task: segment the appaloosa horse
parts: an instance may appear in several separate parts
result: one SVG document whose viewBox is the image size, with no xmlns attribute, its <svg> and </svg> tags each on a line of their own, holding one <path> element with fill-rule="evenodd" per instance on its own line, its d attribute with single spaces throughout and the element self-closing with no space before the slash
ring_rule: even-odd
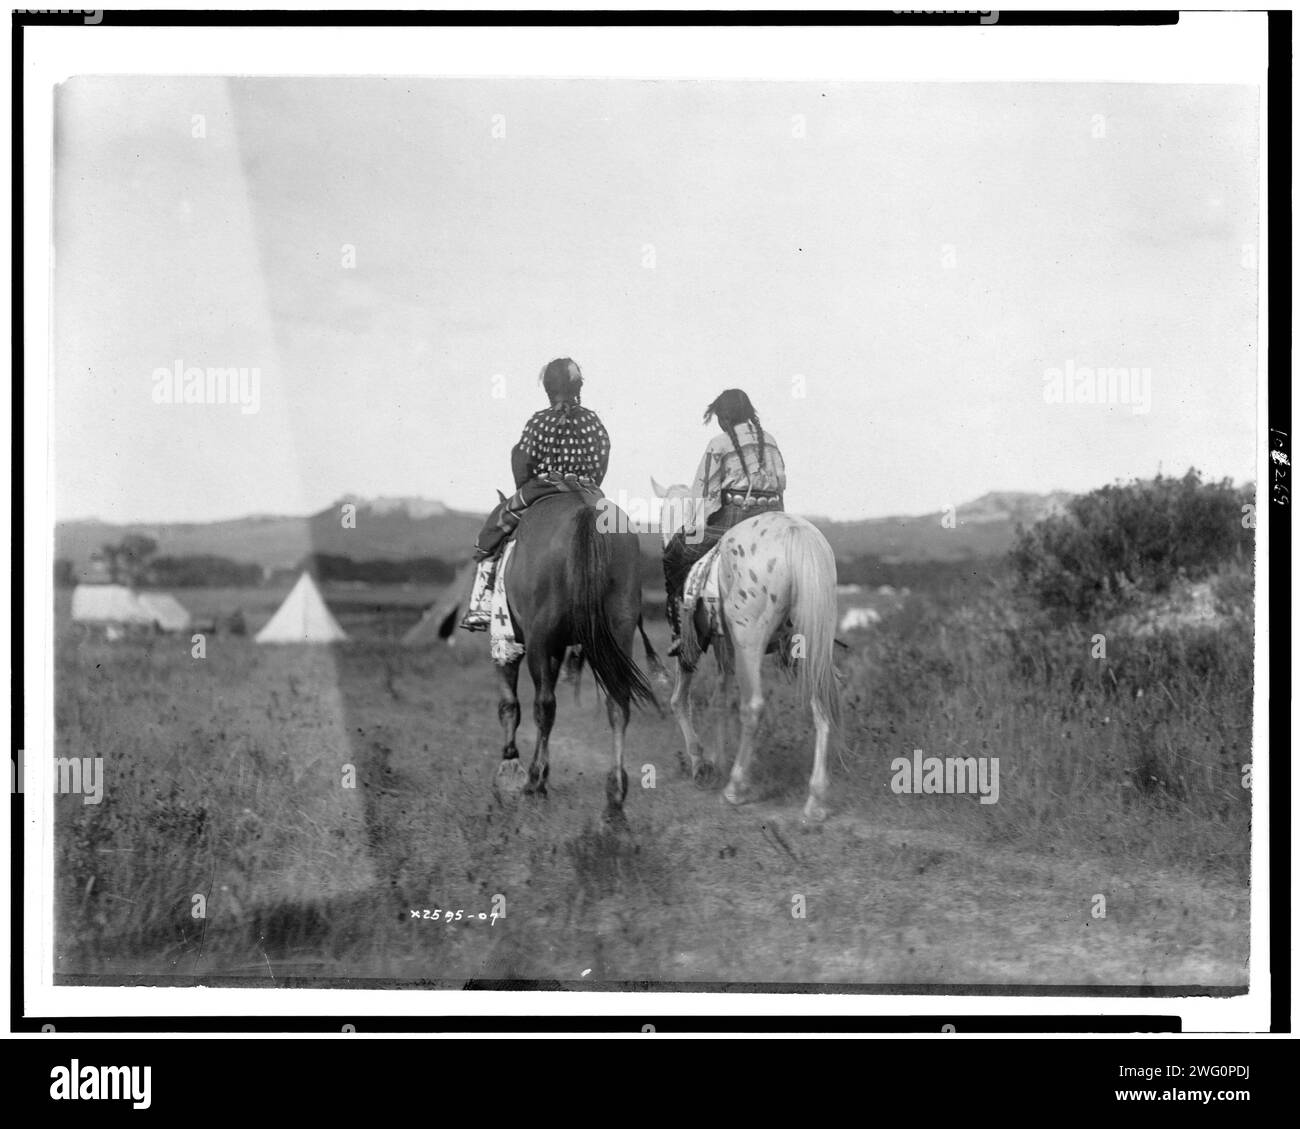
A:
<svg viewBox="0 0 1300 1129">
<path fill-rule="evenodd" d="M 755 798 L 748 774 L 765 705 L 761 676 L 762 659 L 773 643 L 781 665 L 795 673 L 799 702 L 810 705 L 815 727 L 814 765 L 803 816 L 810 821 L 825 820 L 828 785 L 827 754 L 830 732 L 839 722 L 838 688 L 832 658 L 837 609 L 835 556 L 823 535 L 809 521 L 787 513 L 767 511 L 733 526 L 719 540 L 719 610 L 723 634 L 713 647 L 724 689 L 735 676 L 739 687 L 740 744 L 723 797 L 732 804 L 743 804 Z M 708 627 L 701 600 L 690 623 L 683 608 L 683 648 L 671 702 L 697 784 L 705 784 L 713 776 L 713 760 L 703 753 L 692 719 L 690 689 L 700 645 L 707 645 Z M 655 493 L 665 500 L 661 530 L 665 546 L 682 523 L 670 516 L 685 513 L 690 490 L 681 484 L 662 489 L 655 483 Z M 719 740 L 726 730 L 719 724 Z"/>
<path fill-rule="evenodd" d="M 524 511 L 515 535 L 516 544 L 504 582 L 508 602 L 525 649 L 524 655 L 497 666 L 501 691 L 498 711 L 506 739 L 496 781 L 502 791 L 545 795 L 549 770 L 549 739 L 556 713 L 555 689 L 567 648 L 577 645 L 607 699 L 607 712 L 612 734 L 612 765 L 606 782 L 607 818 L 620 815 L 629 783 L 623 765 L 625 735 L 632 701 L 659 706 L 650 685 L 632 658 L 633 642 L 641 621 L 640 550 L 635 533 L 603 531 L 607 526 L 589 498 L 574 491 L 541 498 Z M 535 752 L 525 775 L 514 740 L 521 714 L 517 691 L 519 667 L 525 657 L 535 686 L 534 716 L 538 731 Z M 616 529 L 629 530 L 627 519 L 610 502 L 602 500 L 603 517 Z M 647 656 L 652 665 L 658 662 L 646 641 Z"/>
</svg>

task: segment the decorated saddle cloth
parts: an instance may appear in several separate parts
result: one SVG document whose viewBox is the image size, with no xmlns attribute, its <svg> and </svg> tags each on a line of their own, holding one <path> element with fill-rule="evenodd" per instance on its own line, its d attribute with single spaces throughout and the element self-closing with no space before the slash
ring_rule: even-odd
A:
<svg viewBox="0 0 1300 1129">
<path fill-rule="evenodd" d="M 506 665 L 523 655 L 524 647 L 517 635 L 512 614 L 508 604 L 506 592 L 506 579 L 516 542 L 510 539 L 506 544 L 497 568 L 491 602 L 490 649 L 492 660 L 499 665 Z"/>
<path fill-rule="evenodd" d="M 686 665 L 693 665 L 713 637 L 724 633 L 719 610 L 720 587 L 719 582 L 719 542 L 709 549 L 691 568 L 685 583 L 680 612 L 682 639 L 680 655 Z M 703 638 L 698 637 L 696 623 L 696 610 L 702 601 L 707 628 Z"/>
</svg>

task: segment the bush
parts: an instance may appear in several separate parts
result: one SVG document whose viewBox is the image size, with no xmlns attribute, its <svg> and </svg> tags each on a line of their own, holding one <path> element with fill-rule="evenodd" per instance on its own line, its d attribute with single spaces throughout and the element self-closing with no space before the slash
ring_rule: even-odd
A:
<svg viewBox="0 0 1300 1129">
<path fill-rule="evenodd" d="M 1038 613 L 1023 617 L 1005 583 L 989 583 L 982 592 L 916 593 L 905 612 L 887 618 L 839 658 L 846 719 L 842 741 L 848 767 L 836 776 L 837 787 L 854 792 L 876 820 L 887 822 L 895 809 L 906 826 L 928 818 L 934 827 L 1041 851 L 1082 847 L 1155 866 L 1184 866 L 1246 878 L 1249 871 L 1251 794 L 1241 781 L 1252 756 L 1253 622 L 1249 612 L 1212 628 L 1189 626 L 1143 635 L 1108 629 L 1105 656 L 1097 656 L 1089 629 L 1075 623 L 1055 624 Z M 987 807 L 963 797 L 937 797 L 925 805 L 890 793 L 888 764 L 918 748 L 929 756 L 997 756 L 1002 770 L 1000 800 Z M 793 714 L 772 721 L 789 748 L 806 742 L 806 721 Z M 1215 576 L 1216 591 L 1225 575 L 1236 583 L 1236 569 Z"/>
<path fill-rule="evenodd" d="M 1246 528 L 1243 507 L 1254 499 L 1253 487 L 1235 488 L 1229 478 L 1217 483 L 1203 483 L 1198 472 L 1192 468 L 1180 479 L 1158 476 L 1152 480 L 1113 485 L 1070 500 L 1064 513 L 1047 518 L 1021 532 L 1010 557 L 1023 583 L 1044 609 L 1062 616 L 1116 613 L 1140 595 L 1165 592 L 1176 578 L 1199 579 L 1230 558 L 1253 550 L 1253 528 Z"/>
</svg>

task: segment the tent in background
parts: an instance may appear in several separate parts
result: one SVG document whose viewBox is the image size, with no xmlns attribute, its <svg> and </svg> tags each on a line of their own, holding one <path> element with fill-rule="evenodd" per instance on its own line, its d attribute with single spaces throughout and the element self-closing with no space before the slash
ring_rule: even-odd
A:
<svg viewBox="0 0 1300 1129">
<path fill-rule="evenodd" d="M 73 591 L 71 614 L 74 622 L 115 628 L 126 627 L 152 627 L 155 621 L 153 614 L 142 604 L 138 595 L 125 585 L 113 584 L 83 584 L 77 586 Z"/>
<path fill-rule="evenodd" d="M 138 601 L 160 630 L 167 632 L 181 632 L 189 627 L 191 619 L 187 610 L 170 594 L 162 592 L 147 592 L 138 594 Z"/>
<path fill-rule="evenodd" d="M 327 607 L 310 573 L 304 572 L 272 618 L 255 636 L 257 643 L 326 643 L 346 640 L 347 636 Z"/>
<path fill-rule="evenodd" d="M 881 614 L 875 607 L 861 606 L 854 606 L 847 610 L 840 621 L 839 630 L 843 632 L 871 628 L 880 622 L 882 618 Z"/>
<path fill-rule="evenodd" d="M 426 646 L 444 640 L 451 644 L 456 641 L 455 631 L 460 613 L 467 604 L 472 590 L 476 569 L 475 561 L 470 560 L 461 567 L 446 590 L 432 606 L 426 610 L 422 617 L 401 639 L 404 646 Z"/>
</svg>

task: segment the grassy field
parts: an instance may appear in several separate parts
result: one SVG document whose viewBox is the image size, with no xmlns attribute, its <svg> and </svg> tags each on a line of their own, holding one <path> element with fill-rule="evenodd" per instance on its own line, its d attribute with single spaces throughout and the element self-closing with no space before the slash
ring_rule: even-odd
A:
<svg viewBox="0 0 1300 1129">
<path fill-rule="evenodd" d="M 396 643 L 433 593 L 414 589 L 326 591 L 352 642 L 331 648 L 259 647 L 249 637 L 215 636 L 197 659 L 186 636 L 111 644 L 75 633 L 57 607 L 56 755 L 105 758 L 103 802 L 56 797 L 57 973 L 176 984 L 236 982 L 277 985 L 395 978 L 415 987 L 518 979 L 594 986 L 643 982 L 1244 986 L 1247 980 L 1250 799 L 1241 768 L 1250 761 L 1251 617 L 1248 580 L 1227 575 L 1215 588 L 1222 610 L 1213 622 L 1152 631 L 1115 625 L 1030 626 L 996 583 L 911 596 L 878 626 L 851 635 L 841 656 L 846 722 L 832 760 L 832 819 L 811 827 L 799 820 L 811 759 L 811 729 L 776 674 L 759 759 L 764 800 L 737 810 L 688 781 L 672 719 L 637 714 L 629 731 L 628 831 L 609 830 L 599 822 L 608 743 L 603 705 L 589 681 L 561 693 L 548 798 L 500 802 L 490 787 L 499 752 L 495 684 L 482 638 L 415 652 Z M 929 756 L 998 756 L 1002 770 L 999 802 L 984 806 L 973 796 L 895 795 L 890 762 L 917 749 Z M 256 631 L 285 593 L 213 590 L 179 593 L 196 616 L 242 608 Z M 521 748 L 531 753 L 531 686 L 525 687 Z M 1096 633 L 1106 634 L 1106 658 L 1094 658 Z"/>
</svg>

